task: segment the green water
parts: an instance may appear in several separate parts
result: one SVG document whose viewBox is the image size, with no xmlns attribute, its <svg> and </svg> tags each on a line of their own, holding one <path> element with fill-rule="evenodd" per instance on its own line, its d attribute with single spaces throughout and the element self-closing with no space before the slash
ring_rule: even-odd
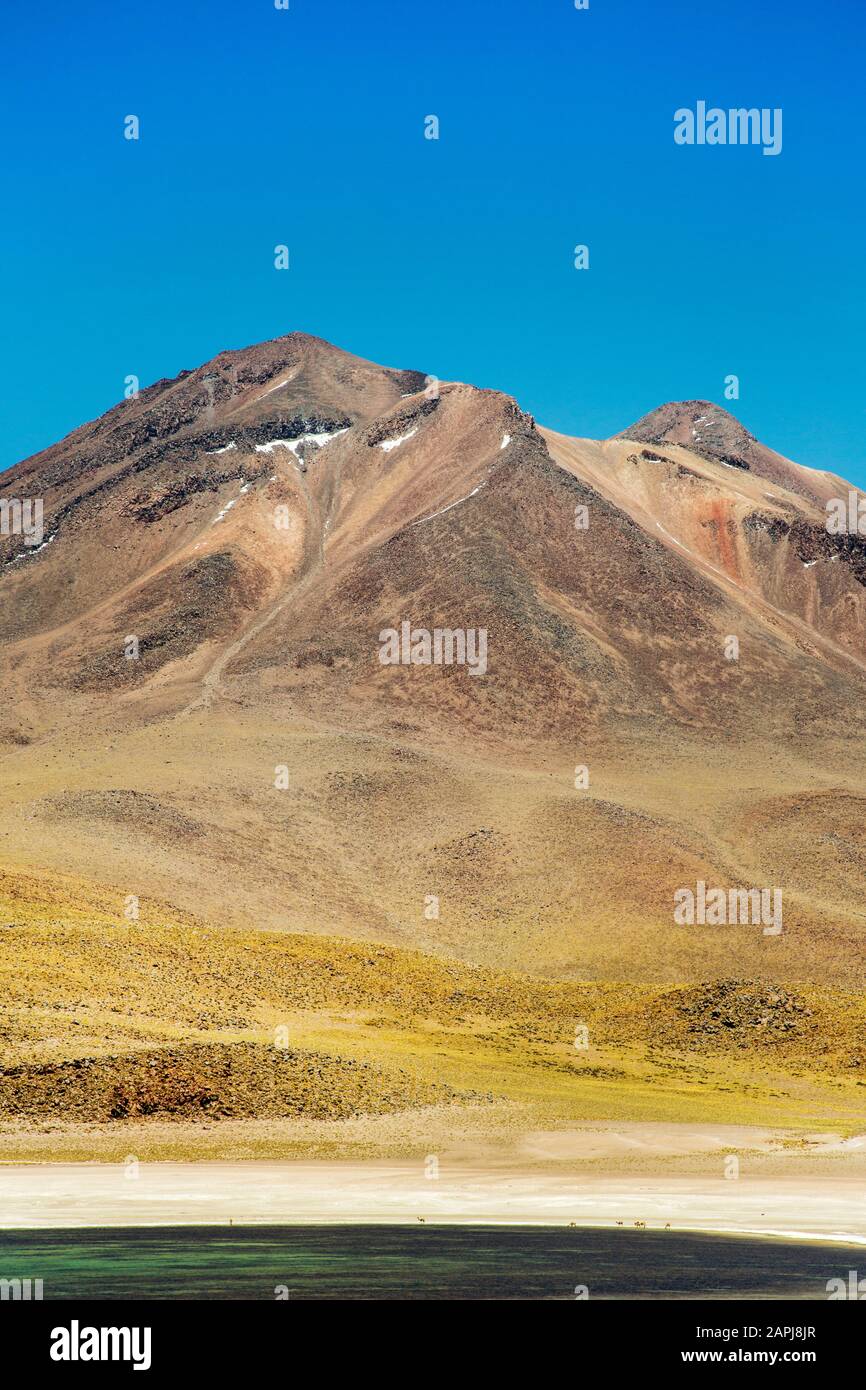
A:
<svg viewBox="0 0 866 1390">
<path fill-rule="evenodd" d="M 826 1280 L 846 1274 L 866 1260 L 863 1248 L 667 1232 L 536 1227 L 396 1226 L 307 1226 L 299 1227 L 201 1227 L 93 1230 L 0 1231 L 0 1278 L 43 1279 L 45 1299 L 143 1299 L 274 1300 L 283 1286 L 291 1299 L 574 1299 L 576 1286 L 587 1285 L 590 1298 L 770 1298 L 827 1299 Z"/>
</svg>

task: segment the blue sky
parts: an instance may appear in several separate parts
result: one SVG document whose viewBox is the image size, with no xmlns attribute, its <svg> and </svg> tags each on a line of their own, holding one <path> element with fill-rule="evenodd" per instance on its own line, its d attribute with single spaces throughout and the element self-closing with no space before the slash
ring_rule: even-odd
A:
<svg viewBox="0 0 866 1390">
<path fill-rule="evenodd" d="M 595 0 L 582 12 L 569 0 L 439 0 L 431 5 L 365 0 L 294 0 L 281 12 L 268 0 L 153 0 L 138 4 L 49 3 L 6 9 L 0 28 L 7 70 L 0 93 L 4 193 L 0 294 L 4 308 L 0 467 L 27 456 L 119 401 L 129 373 L 146 384 L 233 348 L 302 328 L 376 361 L 507 390 L 543 423 L 570 433 L 605 437 L 665 400 L 698 397 L 726 404 L 765 442 L 803 463 L 866 483 L 864 60 L 866 9 L 860 0 L 734 0 L 699 7 L 694 0 Z M 783 150 L 775 159 L 753 146 L 675 146 L 673 112 L 700 100 L 712 105 L 783 108 Z M 290 246 L 291 270 L 275 272 L 273 247 Z M 573 246 L 590 247 L 590 270 L 573 269 Z M 140 141 L 122 138 L 127 114 L 141 118 Z M 724 379 L 739 376 L 740 401 L 724 402 Z M 440 140 L 424 140 L 424 117 L 440 119 Z"/>
</svg>

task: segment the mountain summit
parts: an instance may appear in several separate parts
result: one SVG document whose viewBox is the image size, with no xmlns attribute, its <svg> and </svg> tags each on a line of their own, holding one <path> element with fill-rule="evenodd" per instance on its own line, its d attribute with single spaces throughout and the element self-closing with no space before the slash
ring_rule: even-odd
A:
<svg viewBox="0 0 866 1390">
<path fill-rule="evenodd" d="M 797 466 L 763 445 L 728 411 L 710 402 L 700 400 L 667 403 L 650 412 L 617 436 L 652 445 L 679 445 L 702 457 L 733 467 L 748 470 L 820 506 L 830 497 L 838 494 L 839 479 Z"/>
<path fill-rule="evenodd" d="M 738 467 L 748 467 L 748 455 L 757 441 L 729 412 L 707 401 L 684 401 L 665 404 L 650 412 L 626 430 L 619 436 L 650 444 L 680 444 L 702 455 L 707 455 Z"/>
<path fill-rule="evenodd" d="M 694 882 L 785 884 L 786 933 L 774 949 L 778 970 L 806 962 L 814 978 L 846 977 L 862 968 L 856 912 L 864 850 L 862 771 L 850 740 L 866 697 L 866 549 L 860 538 L 826 534 L 823 502 L 848 484 L 800 467 L 761 445 L 727 412 L 707 402 L 669 403 L 609 441 L 573 439 L 539 427 L 508 395 L 370 363 L 305 334 L 290 334 L 159 382 L 4 475 L 4 496 L 44 502 L 44 540 L 4 535 L 0 563 L 5 808 L 0 823 L 8 863 L 79 877 L 121 896 L 138 890 L 204 921 L 338 932 L 552 973 L 629 977 L 762 968 L 767 942 L 752 930 L 688 935 L 671 920 L 673 891 Z M 421 909 L 431 894 L 443 907 L 434 923 Z M 484 671 L 467 658 L 484 638 Z M 383 660 L 383 633 L 398 656 Z"/>
</svg>

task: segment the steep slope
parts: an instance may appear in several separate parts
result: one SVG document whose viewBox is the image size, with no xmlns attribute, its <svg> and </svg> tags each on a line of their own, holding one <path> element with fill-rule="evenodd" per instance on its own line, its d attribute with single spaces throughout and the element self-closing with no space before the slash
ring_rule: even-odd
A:
<svg viewBox="0 0 866 1390">
<path fill-rule="evenodd" d="M 752 465 L 771 452 L 756 444 L 726 413 L 714 407 L 715 415 L 731 422 L 716 433 L 717 449 L 702 442 L 689 449 L 680 444 L 660 442 L 661 428 L 634 429 L 601 444 L 544 433 L 553 455 L 562 466 L 591 481 L 643 526 L 677 549 L 738 602 L 757 609 L 771 624 L 788 617 L 787 631 L 798 643 L 817 644 L 822 657 L 845 674 L 862 665 L 866 652 L 863 636 L 866 619 L 866 540 L 861 536 L 828 534 L 826 503 L 832 498 L 847 500 L 849 484 L 830 475 L 817 475 L 794 464 L 787 465 L 790 485 L 772 482 Z M 685 421 L 702 418 L 698 403 L 683 403 L 653 412 L 648 421 L 673 415 L 679 433 L 685 433 Z M 653 437 L 653 447 L 635 447 L 634 437 Z M 728 463 L 731 448 L 740 448 L 741 466 Z M 821 482 L 812 490 L 812 478 Z"/>
<path fill-rule="evenodd" d="M 223 353 L 198 370 L 155 384 L 4 475 L 4 495 L 44 498 L 45 546 L 30 549 L 19 535 L 0 539 L 3 588 L 9 599 L 3 608 L 3 634 L 14 635 L 24 618 L 30 634 L 58 627 L 101 606 L 108 595 L 127 591 L 174 566 L 195 533 L 204 536 L 224 507 L 234 505 L 246 485 L 264 487 L 273 473 L 306 457 L 332 434 L 369 419 L 424 382 L 419 373 L 390 371 L 362 361 L 307 335 L 295 334 L 250 349 Z"/>
<path fill-rule="evenodd" d="M 161 901 L 208 923 L 372 938 L 480 963 L 568 976 L 674 980 L 718 974 L 861 983 L 863 833 L 864 551 L 858 537 L 829 537 L 822 519 L 829 488 L 848 486 L 779 460 L 718 409 L 697 402 L 663 407 L 623 435 L 601 443 L 543 431 L 506 395 L 368 364 L 312 337 L 293 335 L 234 353 L 152 388 L 5 475 L 4 496 L 45 496 L 47 544 L 37 550 L 10 536 L 1 569 L 4 713 L 0 852 L 7 867 L 87 879 L 115 897 L 119 918 L 129 894 Z M 775 940 L 754 925 L 685 929 L 673 921 L 674 892 L 701 879 L 718 885 L 782 887 L 786 930 Z M 402 626 L 487 634 L 484 674 L 463 663 L 382 664 L 380 634 Z"/>
</svg>

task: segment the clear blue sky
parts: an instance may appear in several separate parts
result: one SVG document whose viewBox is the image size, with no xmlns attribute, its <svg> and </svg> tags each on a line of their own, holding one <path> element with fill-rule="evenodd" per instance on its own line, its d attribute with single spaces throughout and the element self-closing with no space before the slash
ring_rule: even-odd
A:
<svg viewBox="0 0 866 1390">
<path fill-rule="evenodd" d="M 731 408 L 761 439 L 797 460 L 866 483 L 866 181 L 864 177 L 866 10 L 862 0 L 657 0 L 592 0 L 586 12 L 566 0 L 293 0 L 287 13 L 268 0 L 151 0 L 141 3 L 47 3 L 6 7 L 0 26 L 5 72 L 0 94 L 3 170 L 0 467 L 27 456 L 120 400 L 128 373 L 146 383 L 198 365 L 218 352 L 301 328 L 373 360 L 505 389 L 544 424 L 572 433 L 605 437 L 665 400 L 699 397 L 723 403 L 724 376 L 738 374 L 742 396 Z M 773 159 L 754 147 L 678 147 L 673 140 L 673 111 L 703 99 L 710 105 L 783 108 L 783 151 Z M 574 271 L 572 247 L 590 245 L 590 271 Z M 275 244 L 290 247 L 290 271 L 273 270 Z M 141 117 L 140 141 L 122 138 L 127 114 Z M 439 142 L 422 138 L 429 113 L 442 123 Z"/>
</svg>

